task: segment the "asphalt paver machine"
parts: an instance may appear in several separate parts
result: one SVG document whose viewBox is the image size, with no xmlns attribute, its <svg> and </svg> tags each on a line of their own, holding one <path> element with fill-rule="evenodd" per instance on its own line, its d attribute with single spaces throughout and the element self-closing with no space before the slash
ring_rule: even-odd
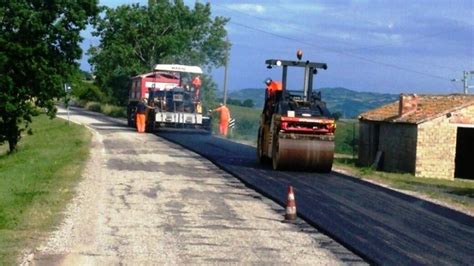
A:
<svg viewBox="0 0 474 266">
<path fill-rule="evenodd" d="M 210 133 L 211 127 L 211 118 L 203 113 L 203 109 L 201 93 L 201 82 L 199 76 L 203 73 L 200 67 L 195 66 L 158 64 L 154 69 L 154 78 L 153 82 L 149 82 L 151 87 L 148 90 L 148 104 L 154 108 L 150 110 L 147 115 L 147 131 L 153 131 L 156 129 L 176 129 L 203 130 L 207 133 Z M 167 76 L 169 80 L 163 87 L 163 82 L 157 82 Z M 194 83 L 199 78 L 199 84 Z"/>
<path fill-rule="evenodd" d="M 258 133 L 257 159 L 261 163 L 271 160 L 273 169 L 278 170 L 282 169 L 324 172 L 330 172 L 333 162 L 335 145 L 334 141 L 336 126 L 335 122 L 321 97 L 321 92 L 313 92 L 313 80 L 319 69 L 327 69 L 327 64 L 300 60 L 296 61 L 270 59 L 265 62 L 269 68 L 282 68 L 281 90 L 273 92 L 266 90 L 265 100 Z M 287 85 L 288 67 L 304 68 L 304 75 L 303 90 L 288 90 Z"/>
</svg>

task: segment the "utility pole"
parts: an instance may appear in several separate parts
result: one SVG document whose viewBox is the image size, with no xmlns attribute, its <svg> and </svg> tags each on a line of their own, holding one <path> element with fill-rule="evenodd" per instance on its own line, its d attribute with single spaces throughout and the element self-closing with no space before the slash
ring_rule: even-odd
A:
<svg viewBox="0 0 474 266">
<path fill-rule="evenodd" d="M 464 94 L 468 94 L 468 73 L 469 72 L 465 71 L 463 73 L 463 80 L 462 80 L 463 82 Z"/>
<path fill-rule="evenodd" d="M 227 36 L 226 41 L 226 48 L 225 63 L 224 80 L 224 91 L 223 100 L 223 104 L 226 105 L 227 99 L 227 90 L 228 70 L 229 52 L 229 40 Z"/>
<path fill-rule="evenodd" d="M 464 94 L 468 94 L 469 87 L 470 88 L 474 88 L 474 84 L 473 86 L 469 86 L 469 81 L 474 75 L 474 71 L 463 71 L 463 76 L 461 80 L 456 79 L 452 79 L 453 82 L 460 81 L 464 82 L 463 83 L 463 92 Z"/>
<path fill-rule="evenodd" d="M 70 124 L 70 111 L 69 106 L 70 98 L 71 86 L 67 83 L 65 83 L 64 86 L 65 93 L 66 93 L 64 101 L 66 106 L 67 111 L 68 127 Z"/>
</svg>

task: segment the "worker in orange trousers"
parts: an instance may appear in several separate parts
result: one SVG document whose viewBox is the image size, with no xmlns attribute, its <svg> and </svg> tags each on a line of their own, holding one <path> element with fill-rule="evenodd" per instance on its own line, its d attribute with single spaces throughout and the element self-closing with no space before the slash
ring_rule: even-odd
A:
<svg viewBox="0 0 474 266">
<path fill-rule="evenodd" d="M 142 100 L 137 104 L 136 117 L 136 125 L 138 133 L 143 133 L 145 132 L 146 120 L 146 112 L 148 107 L 147 102 L 147 98 L 142 98 Z"/>
<path fill-rule="evenodd" d="M 228 129 L 230 118 L 230 112 L 228 108 L 224 104 L 220 103 L 220 106 L 213 110 L 220 113 L 220 119 L 219 130 L 220 134 L 226 137 L 228 133 Z"/>
</svg>

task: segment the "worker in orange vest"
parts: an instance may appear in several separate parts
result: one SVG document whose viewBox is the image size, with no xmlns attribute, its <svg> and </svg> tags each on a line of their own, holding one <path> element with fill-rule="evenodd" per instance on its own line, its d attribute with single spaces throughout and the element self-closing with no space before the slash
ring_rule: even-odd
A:
<svg viewBox="0 0 474 266">
<path fill-rule="evenodd" d="M 278 81 L 273 81 L 273 80 L 269 78 L 265 80 L 265 83 L 267 87 L 266 89 L 267 89 L 269 93 L 269 97 L 272 97 L 275 93 L 277 91 L 282 91 L 282 82 Z"/>
<path fill-rule="evenodd" d="M 219 128 L 220 134 L 226 137 L 228 132 L 228 127 L 230 119 L 230 112 L 228 108 L 222 103 L 220 103 L 220 107 L 219 107 L 213 110 L 220 113 L 220 123 Z"/>
<path fill-rule="evenodd" d="M 201 80 L 199 75 L 198 75 L 194 77 L 192 81 L 192 84 L 195 90 L 194 97 L 195 100 L 197 100 L 199 99 L 201 84 Z"/>
<path fill-rule="evenodd" d="M 148 108 L 152 108 L 151 107 L 147 105 L 147 98 L 145 97 L 137 104 L 136 109 L 136 125 L 138 133 L 143 133 L 145 132 L 146 120 L 146 112 Z"/>
<path fill-rule="evenodd" d="M 266 121 L 270 121 L 270 117 L 272 116 L 273 112 L 275 99 L 275 95 L 277 91 L 282 91 L 283 85 L 282 87 L 282 82 L 278 81 L 274 81 L 270 78 L 267 78 L 265 81 L 267 93 L 267 98 L 265 101 L 266 108 L 263 110 L 265 110 L 264 114 L 267 118 Z"/>
</svg>

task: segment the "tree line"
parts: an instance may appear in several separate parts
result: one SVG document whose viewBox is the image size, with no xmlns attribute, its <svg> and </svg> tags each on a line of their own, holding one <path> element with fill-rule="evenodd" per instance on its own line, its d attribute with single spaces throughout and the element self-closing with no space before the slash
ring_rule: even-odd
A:
<svg viewBox="0 0 474 266">
<path fill-rule="evenodd" d="M 127 101 L 130 77 L 150 71 L 155 64 L 184 64 L 201 66 L 208 74 L 214 68 L 222 66 L 230 45 L 226 42 L 227 33 L 224 26 L 230 19 L 218 16 L 212 17 L 211 4 L 197 2 L 191 7 L 184 4 L 183 0 L 149 0 L 148 5 L 132 4 L 123 5 L 113 8 L 99 5 L 97 0 L 60 1 L 10 0 L 1 2 L 0 17 L 0 143 L 8 142 L 10 152 L 15 150 L 22 133 L 28 130 L 32 117 L 44 110 L 53 118 L 55 114 L 55 100 L 65 96 L 64 83 L 71 83 L 76 95 L 114 104 L 124 105 Z M 93 26 L 92 36 L 99 37 L 100 41 L 98 45 L 90 47 L 87 52 L 92 70 L 91 74 L 80 72 L 78 62 L 83 52 L 80 47 L 82 39 L 80 33 L 89 24 Z M 203 101 L 209 105 L 214 105 L 216 101 L 216 85 L 209 75 L 204 75 L 202 79 Z"/>
<path fill-rule="evenodd" d="M 255 107 L 255 104 L 253 100 L 251 99 L 246 99 L 242 101 L 238 99 L 236 99 L 228 98 L 226 101 L 227 104 L 232 105 L 246 107 L 252 108 Z M 220 102 L 223 102 L 223 98 L 219 99 Z"/>
</svg>

